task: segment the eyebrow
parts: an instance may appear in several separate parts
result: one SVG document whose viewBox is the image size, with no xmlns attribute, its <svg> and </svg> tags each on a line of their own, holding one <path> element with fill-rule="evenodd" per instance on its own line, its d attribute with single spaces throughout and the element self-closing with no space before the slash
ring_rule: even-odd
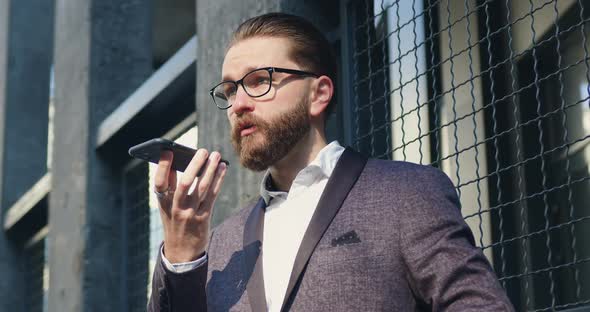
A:
<svg viewBox="0 0 590 312">
<path fill-rule="evenodd" d="M 245 68 L 244 74 L 248 73 L 256 69 L 270 67 L 266 65 L 260 65 L 258 66 L 249 66 Z M 227 76 L 222 76 L 222 81 L 234 81 L 231 79 Z M 242 78 L 241 76 L 240 78 Z"/>
</svg>

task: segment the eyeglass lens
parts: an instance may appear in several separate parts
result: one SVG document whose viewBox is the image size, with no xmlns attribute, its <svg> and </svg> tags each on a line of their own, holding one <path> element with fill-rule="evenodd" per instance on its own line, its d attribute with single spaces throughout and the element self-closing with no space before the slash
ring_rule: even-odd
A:
<svg viewBox="0 0 590 312">
<path fill-rule="evenodd" d="M 249 96 L 256 97 L 264 95 L 270 90 L 271 84 L 271 74 L 269 70 L 265 69 L 261 69 L 248 73 L 242 80 L 242 84 L 246 92 Z M 213 91 L 214 99 L 217 105 L 222 107 L 231 105 L 237 91 L 237 84 L 233 82 L 225 82 L 218 85 Z"/>
</svg>

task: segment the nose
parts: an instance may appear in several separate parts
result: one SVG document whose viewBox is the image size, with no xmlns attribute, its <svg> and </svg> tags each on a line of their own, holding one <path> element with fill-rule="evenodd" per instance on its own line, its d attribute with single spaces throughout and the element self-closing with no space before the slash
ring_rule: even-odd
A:
<svg viewBox="0 0 590 312">
<path fill-rule="evenodd" d="M 251 97 L 247 94 L 243 88 L 243 87 L 239 86 L 236 92 L 236 94 L 234 100 L 230 109 L 235 113 L 239 115 L 240 115 L 246 112 L 250 112 L 254 110 L 254 102 Z"/>
</svg>

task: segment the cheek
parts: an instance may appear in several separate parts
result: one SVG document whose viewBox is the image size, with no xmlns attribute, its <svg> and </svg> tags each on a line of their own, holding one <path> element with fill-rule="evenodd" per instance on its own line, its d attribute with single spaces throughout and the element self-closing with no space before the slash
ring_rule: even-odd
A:
<svg viewBox="0 0 590 312">
<path fill-rule="evenodd" d="M 278 92 L 276 98 L 278 103 L 282 103 L 282 106 L 288 107 L 292 109 L 299 103 L 304 102 L 309 98 L 310 94 L 310 88 L 303 82 L 295 81 L 294 80 L 292 88 L 284 88 L 280 90 L 282 92 Z M 295 85 L 298 82 L 300 84 Z M 289 110 L 288 108 L 284 110 Z"/>
<path fill-rule="evenodd" d="M 268 123 L 272 123 L 274 122 L 289 110 L 287 108 L 287 103 L 283 102 L 276 102 L 274 106 L 271 108 L 260 114 L 259 115 L 260 118 L 268 124 Z"/>
<path fill-rule="evenodd" d="M 226 115 L 227 117 L 228 124 L 233 128 L 235 123 L 232 118 L 233 112 L 232 113 L 231 109 L 230 107 L 227 111 Z"/>
</svg>

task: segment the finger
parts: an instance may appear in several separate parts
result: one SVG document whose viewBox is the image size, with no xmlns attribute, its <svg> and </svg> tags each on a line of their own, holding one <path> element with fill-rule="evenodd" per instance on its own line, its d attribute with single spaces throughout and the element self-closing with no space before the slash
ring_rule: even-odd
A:
<svg viewBox="0 0 590 312">
<path fill-rule="evenodd" d="M 173 192 L 176 190 L 177 182 L 177 174 L 176 170 L 170 170 L 170 172 L 168 176 L 168 186 L 169 192 L 175 193 Z"/>
<path fill-rule="evenodd" d="M 220 163 L 217 168 L 215 176 L 211 188 L 207 193 L 200 207 L 201 207 L 203 213 L 211 211 L 211 209 L 221 189 L 222 184 L 224 179 L 227 172 L 227 167 L 225 163 Z"/>
<path fill-rule="evenodd" d="M 216 170 L 218 166 L 219 162 L 221 158 L 219 152 L 213 152 L 209 157 L 204 173 L 198 180 L 195 188 L 195 192 L 193 192 L 194 198 L 197 203 L 202 202 L 215 176 Z"/>
<path fill-rule="evenodd" d="M 159 206 L 166 214 L 169 217 L 172 206 L 170 203 L 174 197 L 173 195 L 175 192 L 177 182 L 177 173 L 175 169 L 170 169 L 168 177 L 167 176 L 168 182 L 167 191 L 163 192 L 166 194 L 162 197 L 157 195 Z"/>
<path fill-rule="evenodd" d="M 171 215 L 170 195 L 176 185 L 176 171 L 171 169 L 171 165 L 173 160 L 173 153 L 170 151 L 163 151 L 160 161 L 159 161 L 155 176 L 155 190 L 158 192 L 167 194 L 163 197 L 157 196 L 157 200 L 162 220 L 170 219 Z M 163 222 L 163 226 L 166 227 L 166 222 Z"/>
<path fill-rule="evenodd" d="M 169 178 L 168 178 L 173 158 L 173 153 L 170 151 L 162 151 L 160 157 L 154 178 L 154 187 L 157 192 L 164 192 L 168 190 L 169 182 Z"/>
<path fill-rule="evenodd" d="M 208 154 L 207 150 L 203 149 L 199 149 L 193 157 L 184 173 L 181 177 L 176 189 L 175 198 L 180 199 L 184 197 L 188 194 L 189 190 L 195 179 L 200 168 L 204 165 L 207 160 Z"/>
</svg>

